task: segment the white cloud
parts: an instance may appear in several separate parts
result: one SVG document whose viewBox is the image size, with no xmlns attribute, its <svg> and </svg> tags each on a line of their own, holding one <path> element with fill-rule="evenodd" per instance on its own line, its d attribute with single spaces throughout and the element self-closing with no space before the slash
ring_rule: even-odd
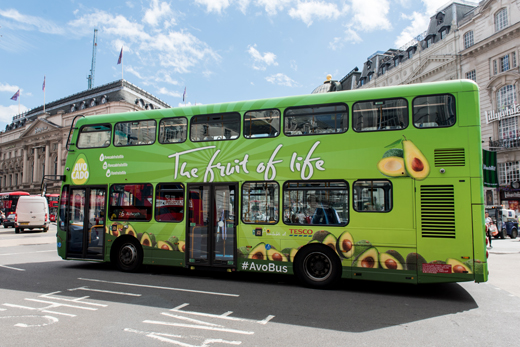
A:
<svg viewBox="0 0 520 347">
<path fill-rule="evenodd" d="M 20 89 L 18 86 L 14 86 L 7 84 L 1 84 L 0 82 L 0 92 L 10 92 L 14 94 L 15 93 Z"/>
<path fill-rule="evenodd" d="M 159 82 L 166 83 L 174 85 L 180 85 L 180 83 L 172 78 L 169 73 L 163 70 L 161 70 L 160 72 L 159 70 L 154 80 L 154 81 Z"/>
<path fill-rule="evenodd" d="M 428 27 L 429 22 L 430 18 L 427 15 L 415 12 L 409 16 L 402 14 L 402 18 L 409 20 L 411 20 L 411 24 L 402 31 L 398 36 L 395 42 L 395 47 L 401 47 L 409 42 L 415 37 L 425 31 Z"/>
<path fill-rule="evenodd" d="M 276 66 L 279 64 L 275 61 L 277 56 L 273 53 L 269 52 L 264 53 L 263 55 L 255 48 L 256 44 L 252 46 L 249 46 L 247 51 L 253 59 L 253 61 L 254 59 L 253 68 L 257 70 L 262 70 L 262 71 L 266 69 L 266 65 L 271 65 Z"/>
<path fill-rule="evenodd" d="M 0 105 L 0 122 L 11 123 L 12 121 L 13 116 L 17 115 L 19 114 L 18 109 L 18 105 L 16 105 L 4 106 Z M 20 111 L 21 113 L 25 112 L 29 110 L 26 106 L 22 105 L 20 105 Z"/>
<path fill-rule="evenodd" d="M 297 71 L 298 67 L 296 62 L 295 60 L 291 60 L 290 63 L 291 70 L 292 68 L 295 71 Z"/>
<path fill-rule="evenodd" d="M 182 93 L 174 91 L 171 91 L 163 87 L 161 87 L 158 91 L 159 94 L 168 95 L 174 97 L 182 97 Z"/>
<path fill-rule="evenodd" d="M 179 102 L 178 107 L 186 107 L 193 106 L 198 105 L 196 106 L 203 105 L 202 103 L 196 103 L 192 104 L 191 102 L 187 102 L 186 104 L 182 103 L 180 103 Z"/>
<path fill-rule="evenodd" d="M 126 4 L 129 8 L 134 8 L 134 4 L 130 1 L 126 1 L 125 5 Z"/>
<path fill-rule="evenodd" d="M 422 1 L 426 8 L 426 15 L 431 16 L 436 13 L 437 10 L 444 5 L 448 3 L 448 0 L 422 0 Z"/>
<path fill-rule="evenodd" d="M 268 15 L 276 15 L 278 11 L 281 11 L 293 1 L 291 0 L 256 0 L 256 5 L 260 7 L 264 7 Z"/>
<path fill-rule="evenodd" d="M 134 75 L 140 79 L 144 79 L 143 78 L 139 72 L 134 69 L 131 65 L 127 65 L 123 67 L 125 71 Z"/>
<path fill-rule="evenodd" d="M 283 85 L 281 86 L 295 87 L 299 84 L 284 74 L 280 73 L 278 73 L 267 77 L 266 76 L 266 80 L 271 83 L 274 84 Z"/>
<path fill-rule="evenodd" d="M 220 14 L 225 9 L 230 6 L 230 0 L 195 0 L 195 2 L 201 5 L 206 7 L 206 11 L 209 12 L 216 12 Z"/>
<path fill-rule="evenodd" d="M 169 4 L 164 2 L 161 3 L 157 0 L 152 0 L 151 4 L 151 8 L 147 9 L 143 18 L 143 22 L 148 24 L 152 26 L 157 26 L 161 19 L 165 17 L 169 19 L 169 24 L 175 24 L 175 20 L 173 17 L 173 13 L 171 9 Z"/>
<path fill-rule="evenodd" d="M 35 26 L 37 30 L 43 33 L 52 34 L 65 34 L 66 31 L 51 21 L 46 20 L 42 18 L 34 16 L 20 14 L 17 10 L 13 9 L 7 10 L 0 10 L 0 16 L 16 21 L 16 22 L 24 24 L 23 29 L 26 30 L 33 30 Z"/>
<path fill-rule="evenodd" d="M 335 50 L 344 46 L 344 43 L 349 43 L 349 42 L 353 44 L 361 43 L 363 41 L 356 31 L 353 30 L 351 24 L 347 25 L 345 25 L 345 27 L 344 36 L 340 37 L 335 37 L 332 42 L 329 43 L 329 47 L 334 50 Z"/>
<path fill-rule="evenodd" d="M 246 14 L 247 7 L 248 7 L 251 0 L 237 0 L 237 4 L 240 10 L 243 14 Z"/>
<path fill-rule="evenodd" d="M 308 26 L 312 25 L 313 21 L 313 18 L 324 19 L 336 19 L 344 12 L 348 10 L 348 6 L 346 6 L 341 10 L 339 10 L 336 4 L 323 2 L 324 1 L 316 1 L 302 2 L 298 1 L 296 8 L 291 8 L 288 13 L 292 18 L 300 19 Z"/>
<path fill-rule="evenodd" d="M 387 17 L 390 7 L 389 0 L 352 0 L 352 11 L 354 14 L 353 20 L 359 29 L 363 31 L 370 32 L 376 30 L 391 30 L 392 26 Z"/>
</svg>

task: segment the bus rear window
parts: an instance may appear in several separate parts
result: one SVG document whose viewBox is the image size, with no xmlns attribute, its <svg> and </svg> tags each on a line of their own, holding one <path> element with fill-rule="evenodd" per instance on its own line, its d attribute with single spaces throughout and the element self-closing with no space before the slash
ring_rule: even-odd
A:
<svg viewBox="0 0 520 347">
<path fill-rule="evenodd" d="M 249 139 L 252 138 L 265 138 L 278 137 L 280 130 L 280 111 L 276 109 L 268 110 L 250 111 L 245 113 L 244 118 L 244 137 Z"/>
<path fill-rule="evenodd" d="M 84 126 L 81 128 L 78 137 L 77 148 L 85 149 L 86 148 L 101 148 L 110 146 L 111 134 L 111 126 L 108 124 L 99 124 L 101 125 Z"/>
<path fill-rule="evenodd" d="M 357 102 L 353 106 L 353 117 L 352 121 L 354 130 L 357 132 L 393 130 L 405 129 L 408 125 L 408 104 L 406 99 L 386 99 L 382 100 Z"/>
<path fill-rule="evenodd" d="M 156 222 L 182 222 L 184 215 L 184 185 L 172 183 L 161 183 L 156 186 L 155 215 Z"/>
<path fill-rule="evenodd" d="M 176 143 L 181 143 L 186 141 L 187 137 L 187 119 L 183 117 L 177 118 L 170 118 L 162 119 L 159 124 L 159 143 L 163 144 Z"/>
<path fill-rule="evenodd" d="M 348 127 L 348 107 L 344 104 L 333 104 L 329 105 L 322 105 L 302 107 L 287 108 L 284 115 L 284 131 L 287 136 L 316 135 L 321 134 L 343 133 L 347 131 Z"/>
<path fill-rule="evenodd" d="M 155 142 L 156 124 L 155 120 L 145 120 L 141 121 L 122 122 L 116 124 L 114 130 L 115 134 L 114 139 L 114 146 L 124 146 L 147 145 L 153 144 Z"/>
<path fill-rule="evenodd" d="M 150 221 L 152 217 L 152 195 L 153 189 L 151 184 L 115 184 L 110 187 L 109 216 L 111 220 L 145 221 Z"/>
<path fill-rule="evenodd" d="M 455 122 L 455 98 L 451 95 L 434 95 L 430 96 L 422 96 L 418 97 L 413 100 L 413 122 L 415 127 L 421 128 L 444 127 L 454 126 Z"/>
<path fill-rule="evenodd" d="M 240 113 L 227 113 L 225 114 L 220 114 L 200 115 L 191 118 L 190 129 L 190 138 L 192 142 L 213 141 L 233 140 L 238 138 L 240 134 Z"/>
<path fill-rule="evenodd" d="M 298 182 L 286 182 L 284 185 L 284 198 L 283 202 L 284 210 L 284 215 L 283 220 L 285 224 L 327 225 L 345 226 L 348 222 L 348 187 L 345 181 L 302 181 Z"/>
<path fill-rule="evenodd" d="M 392 185 L 390 181 L 386 180 L 362 180 L 354 182 L 353 187 L 354 200 L 353 205 L 355 211 L 362 212 L 388 212 L 392 210 Z"/>
</svg>

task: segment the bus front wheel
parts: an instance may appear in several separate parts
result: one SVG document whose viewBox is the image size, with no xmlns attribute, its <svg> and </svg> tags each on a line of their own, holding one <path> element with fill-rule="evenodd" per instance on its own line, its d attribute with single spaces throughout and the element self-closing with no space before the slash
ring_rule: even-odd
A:
<svg viewBox="0 0 520 347">
<path fill-rule="evenodd" d="M 329 288 L 335 284 L 341 277 L 341 263 L 337 255 L 331 249 L 326 246 L 310 245 L 303 248 L 297 253 L 294 263 L 294 271 L 299 280 L 306 286 L 314 288 Z"/>
<path fill-rule="evenodd" d="M 138 270 L 142 263 L 143 259 L 143 251 L 140 244 L 136 240 L 128 239 L 121 242 L 116 247 L 114 256 L 112 259 L 119 270 L 126 272 L 134 272 Z"/>
</svg>

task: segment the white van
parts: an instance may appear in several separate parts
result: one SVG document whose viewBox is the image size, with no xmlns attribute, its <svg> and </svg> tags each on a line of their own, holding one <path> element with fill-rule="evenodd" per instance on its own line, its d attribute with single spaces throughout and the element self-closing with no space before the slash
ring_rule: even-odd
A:
<svg viewBox="0 0 520 347">
<path fill-rule="evenodd" d="M 21 196 L 18 201 L 15 214 L 15 233 L 18 233 L 27 229 L 31 230 L 36 229 L 40 229 L 44 232 L 47 232 L 50 224 L 48 203 L 46 198 L 41 196 Z"/>
</svg>

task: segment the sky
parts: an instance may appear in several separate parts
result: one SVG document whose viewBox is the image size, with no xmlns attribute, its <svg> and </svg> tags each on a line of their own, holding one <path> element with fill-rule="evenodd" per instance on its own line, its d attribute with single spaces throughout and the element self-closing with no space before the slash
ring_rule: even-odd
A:
<svg viewBox="0 0 520 347">
<path fill-rule="evenodd" d="M 378 51 L 402 47 L 427 29 L 429 20 L 449 0 L 170 0 L 130 0 L 126 1 L 74 0 L 44 1 L 36 0 L 3 1 L 0 5 L 0 131 L 9 123 L 14 115 L 42 105 L 65 97 L 86 90 L 92 62 L 94 29 L 98 29 L 94 83 L 95 87 L 123 78 L 152 94 L 173 107 L 308 94 L 331 74 L 333 79 L 339 80 L 357 66 L 361 69 L 369 56 Z M 19 102 L 10 99 L 20 89 Z M 123 48 L 123 65 L 116 64 Z M 42 89 L 44 75 L 46 83 L 45 94 Z M 183 92 L 186 87 L 186 99 L 183 103 Z"/>
</svg>

